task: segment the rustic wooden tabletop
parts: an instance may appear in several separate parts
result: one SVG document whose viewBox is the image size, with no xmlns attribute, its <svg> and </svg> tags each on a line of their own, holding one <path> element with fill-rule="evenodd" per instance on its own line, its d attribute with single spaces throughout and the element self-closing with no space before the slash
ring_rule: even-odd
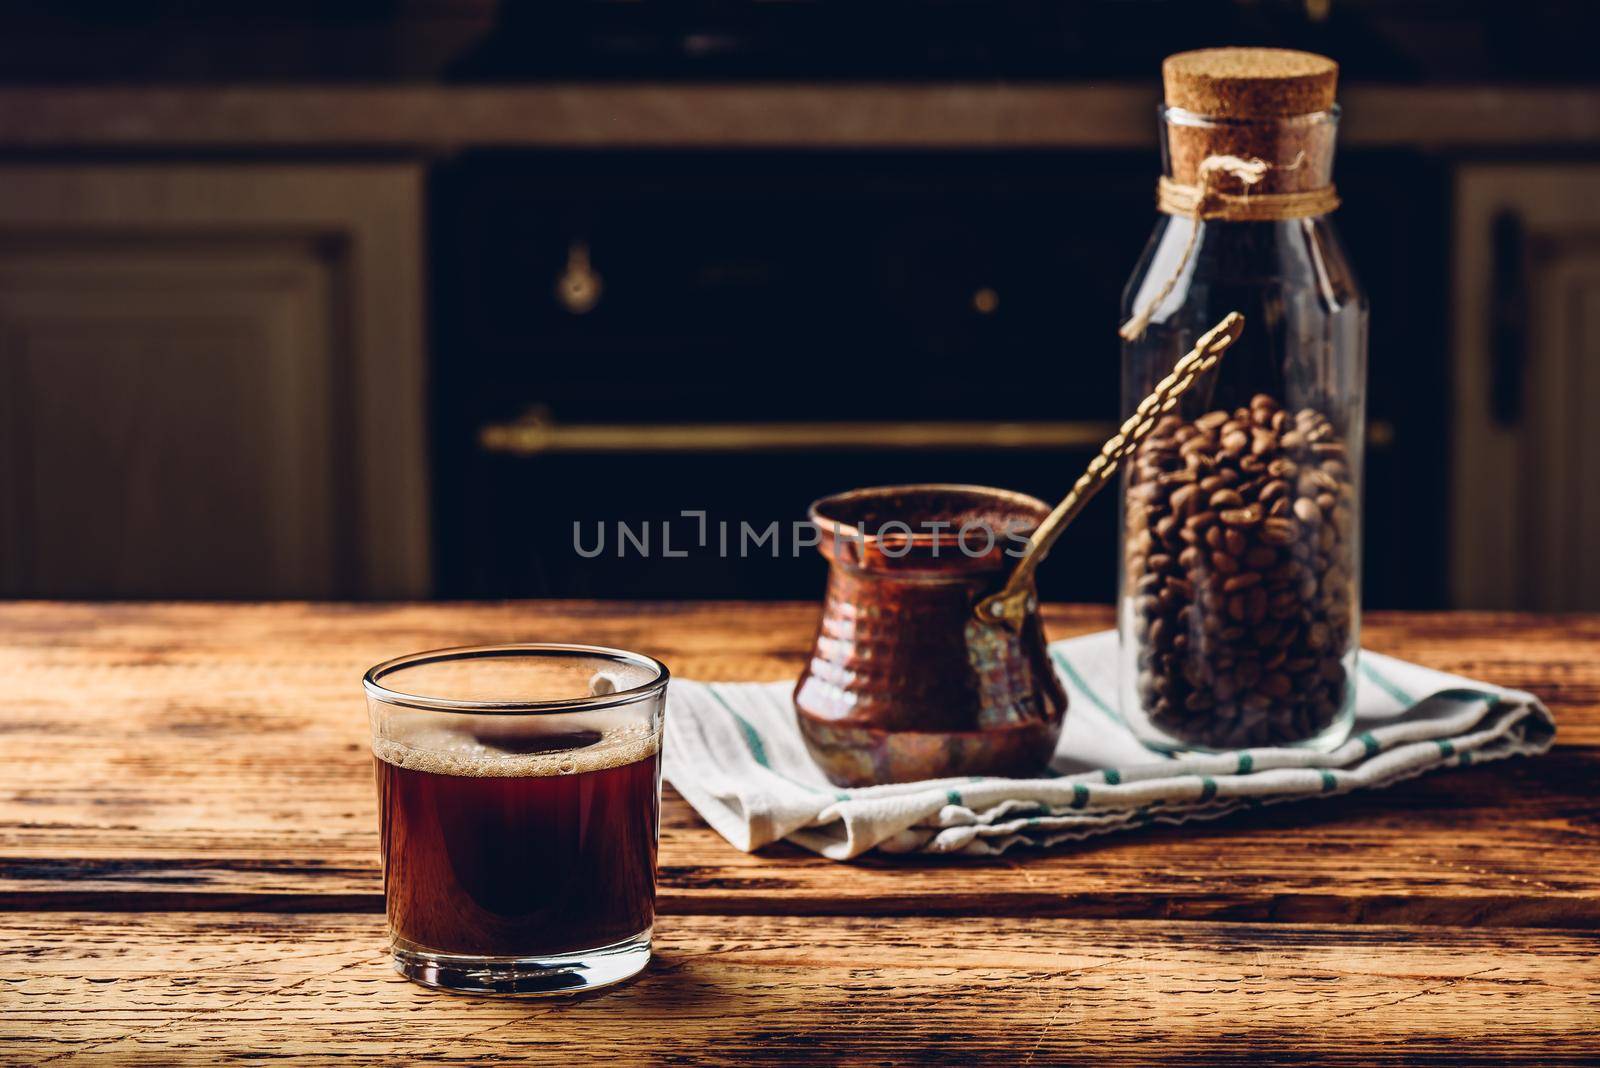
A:
<svg viewBox="0 0 1600 1068">
<path fill-rule="evenodd" d="M 84 1058 L 169 1064 L 309 1054 L 350 1064 L 514 1058 L 962 1062 L 1374 1060 L 1593 1062 L 1600 1059 L 1600 617 L 1372 614 L 1365 625 L 1369 648 L 1540 694 L 1559 720 L 1559 746 L 1544 757 L 1437 773 L 1389 790 L 1264 809 L 1213 823 L 1150 829 L 1037 855 L 833 863 L 785 846 L 745 856 L 714 834 L 670 791 L 664 807 L 656 961 L 636 982 L 573 1002 L 477 999 L 433 993 L 394 976 L 385 957 L 374 799 L 360 671 L 400 652 L 452 644 L 540 638 L 613 644 L 659 655 L 682 677 L 775 680 L 797 675 L 815 623 L 815 605 L 530 603 L 494 605 L 18 605 L 0 607 L 0 1059 L 32 1064 Z M 1107 626 L 1108 609 L 1055 607 L 1046 614 L 1053 638 Z"/>
</svg>

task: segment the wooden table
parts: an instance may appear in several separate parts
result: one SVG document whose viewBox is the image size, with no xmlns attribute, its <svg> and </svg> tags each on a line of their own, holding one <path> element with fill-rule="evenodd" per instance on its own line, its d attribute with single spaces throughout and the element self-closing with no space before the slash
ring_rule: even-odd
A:
<svg viewBox="0 0 1600 1068">
<path fill-rule="evenodd" d="M 1560 746 L 1544 757 L 1434 774 L 1387 791 L 1274 807 L 1208 824 L 1150 829 L 1039 855 L 836 864 L 784 846 L 745 856 L 716 836 L 674 795 L 664 805 L 657 960 L 635 983 L 576 1002 L 477 999 L 431 993 L 392 974 L 384 952 L 374 804 L 359 672 L 400 651 L 471 642 L 576 638 L 650 651 L 688 678 L 777 679 L 797 674 L 816 618 L 814 605 L 540 603 L 478 606 L 144 605 L 11 604 L 0 607 L 0 909 L 0 1059 L 31 1064 L 83 1059 L 204 1063 L 308 1053 L 357 1065 L 536 1057 L 567 1063 L 591 1056 L 648 1060 L 1099 1061 L 1301 1059 L 1580 1062 L 1600 1060 L 1600 617 L 1373 614 L 1367 625 L 1369 647 L 1541 694 L 1557 714 Z M 1055 637 L 1106 626 L 1106 609 L 1061 607 L 1046 614 Z"/>
</svg>

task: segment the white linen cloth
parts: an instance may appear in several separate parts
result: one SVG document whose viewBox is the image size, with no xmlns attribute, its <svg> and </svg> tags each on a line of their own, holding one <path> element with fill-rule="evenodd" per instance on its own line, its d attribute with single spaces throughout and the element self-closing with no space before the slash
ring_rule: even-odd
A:
<svg viewBox="0 0 1600 1068">
<path fill-rule="evenodd" d="M 1551 713 L 1533 695 L 1459 677 L 1363 650 L 1359 657 L 1355 727 L 1348 742 L 1328 754 L 1293 748 L 1258 748 L 1229 753 L 1164 757 L 1141 746 L 1115 712 L 1117 640 L 1110 631 L 1052 643 L 1050 653 L 1069 695 L 1069 711 L 1049 777 L 1031 779 L 959 778 L 850 789 L 833 786 L 809 757 L 795 721 L 791 683 L 707 683 L 677 679 L 669 685 L 663 753 L 663 775 L 727 841 L 746 852 L 784 838 L 833 859 L 846 860 L 869 851 L 996 854 L 1016 846 L 1043 846 L 1146 825 L 1216 818 L 1244 807 L 1381 787 L 1441 767 L 1455 767 L 1546 751 L 1556 731 Z"/>
</svg>

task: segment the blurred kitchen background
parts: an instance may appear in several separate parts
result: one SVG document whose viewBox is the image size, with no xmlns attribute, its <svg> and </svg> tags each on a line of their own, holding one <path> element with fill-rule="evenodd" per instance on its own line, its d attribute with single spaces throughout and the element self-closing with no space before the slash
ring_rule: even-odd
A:
<svg viewBox="0 0 1600 1068">
<path fill-rule="evenodd" d="M 818 557 L 578 558 L 572 523 L 661 522 L 694 508 L 735 524 L 793 520 L 824 493 L 888 481 L 975 481 L 1059 498 L 1118 417 L 1117 296 L 1153 224 L 1159 62 L 1170 51 L 1224 44 L 1273 44 L 1325 52 L 1343 64 L 1339 226 L 1373 304 L 1365 589 L 1369 607 L 1600 608 L 1600 323 L 1600 4 L 1402 0 L 970 0 L 516 3 L 485 0 L 181 3 L 0 2 L 0 595 L 15 597 L 373 598 L 538 596 L 816 598 L 824 572 Z M 1067 535 L 1040 576 L 1049 599 L 1108 602 L 1114 587 L 1114 506 L 1108 494 Z"/>
</svg>

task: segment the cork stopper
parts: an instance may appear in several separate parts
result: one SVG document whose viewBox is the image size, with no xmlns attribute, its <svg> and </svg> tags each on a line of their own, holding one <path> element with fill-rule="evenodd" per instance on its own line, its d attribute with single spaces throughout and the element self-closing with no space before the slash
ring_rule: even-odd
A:
<svg viewBox="0 0 1600 1068">
<path fill-rule="evenodd" d="M 1166 104 L 1202 115 L 1221 118 L 1269 118 L 1302 115 L 1325 111 L 1334 105 L 1338 66 L 1333 60 L 1311 53 L 1273 48 L 1218 48 L 1177 53 L 1162 62 Z"/>
<path fill-rule="evenodd" d="M 1178 53 L 1163 62 L 1165 97 L 1168 110 L 1166 136 L 1169 177 L 1184 186 L 1198 186 L 1201 166 L 1213 156 L 1263 161 L 1267 170 L 1249 185 L 1230 175 L 1213 176 L 1215 188 L 1228 194 L 1305 192 L 1330 184 L 1336 122 L 1334 107 L 1338 67 L 1334 61 L 1311 53 L 1269 48 L 1220 48 Z"/>
</svg>

